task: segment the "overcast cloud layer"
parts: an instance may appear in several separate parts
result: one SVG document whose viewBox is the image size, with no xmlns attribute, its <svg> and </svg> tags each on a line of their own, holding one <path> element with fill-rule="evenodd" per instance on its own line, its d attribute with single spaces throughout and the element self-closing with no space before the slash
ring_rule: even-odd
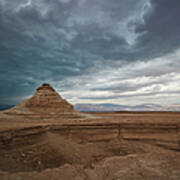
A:
<svg viewBox="0 0 180 180">
<path fill-rule="evenodd" d="M 49 83 L 65 98 L 74 103 L 103 103 L 134 104 L 147 103 L 170 104 L 180 103 L 180 23 L 179 19 L 180 15 L 180 1 L 176 0 L 100 0 L 20 0 L 0 0 L 0 103 L 14 104 L 30 96 L 34 93 L 34 89 L 44 82 Z"/>
</svg>

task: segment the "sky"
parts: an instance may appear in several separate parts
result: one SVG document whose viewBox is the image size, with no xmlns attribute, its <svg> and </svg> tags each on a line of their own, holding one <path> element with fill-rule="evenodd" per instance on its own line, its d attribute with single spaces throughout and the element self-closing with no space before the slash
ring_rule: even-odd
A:
<svg viewBox="0 0 180 180">
<path fill-rule="evenodd" d="M 73 104 L 80 103 L 112 103 L 130 105 L 153 103 L 165 105 L 168 104 L 180 104 L 180 8 L 180 0 L 50 0 L 0 0 L 0 104 L 15 104 L 33 95 L 37 87 L 44 83 L 49 83 L 66 99 Z"/>
</svg>

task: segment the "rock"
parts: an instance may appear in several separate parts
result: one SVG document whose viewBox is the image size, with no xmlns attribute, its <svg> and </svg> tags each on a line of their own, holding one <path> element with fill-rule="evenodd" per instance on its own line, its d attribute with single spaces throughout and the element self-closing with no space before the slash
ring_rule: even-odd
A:
<svg viewBox="0 0 180 180">
<path fill-rule="evenodd" d="M 23 157 L 26 157 L 26 154 L 25 153 L 21 153 L 22 158 Z"/>
<path fill-rule="evenodd" d="M 37 90 L 34 96 L 33 97 L 26 101 L 24 105 L 29 108 L 34 109 L 32 110 L 37 111 L 37 109 L 43 110 L 46 112 L 44 113 L 55 112 L 64 112 L 69 111 L 67 112 L 74 111 L 74 107 L 60 96 L 49 84 L 43 84 L 41 87 L 37 88 Z"/>
<path fill-rule="evenodd" d="M 81 116 L 81 114 L 79 112 L 75 111 L 73 105 L 72 105 L 65 100 L 48 84 L 43 84 L 43 85 L 38 88 L 37 88 L 36 92 L 30 99 L 26 100 L 13 108 L 5 111 L 4 113 L 9 114 L 17 115 L 21 115 L 32 118 L 38 118 L 38 119 L 54 117 L 68 117 L 77 116 Z"/>
</svg>

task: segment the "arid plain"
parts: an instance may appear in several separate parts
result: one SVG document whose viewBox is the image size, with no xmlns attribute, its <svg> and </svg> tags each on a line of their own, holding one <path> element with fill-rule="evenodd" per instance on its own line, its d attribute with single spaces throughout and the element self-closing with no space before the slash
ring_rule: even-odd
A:
<svg viewBox="0 0 180 180">
<path fill-rule="evenodd" d="M 160 179 L 164 180 L 175 179 L 180 180 L 180 113 L 176 112 L 125 112 L 103 113 L 81 113 L 74 110 L 73 106 L 66 101 L 48 84 L 44 84 L 38 89 L 33 97 L 13 108 L 0 113 L 0 179 L 3 180 L 102 180 L 123 180 Z"/>
</svg>

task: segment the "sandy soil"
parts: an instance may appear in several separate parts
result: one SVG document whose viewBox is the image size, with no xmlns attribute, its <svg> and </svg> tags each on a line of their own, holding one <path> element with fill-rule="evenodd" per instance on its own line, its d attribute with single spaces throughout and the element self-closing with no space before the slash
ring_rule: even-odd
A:
<svg viewBox="0 0 180 180">
<path fill-rule="evenodd" d="M 0 114 L 0 180 L 84 180 L 116 180 L 163 179 L 161 180 L 169 179 L 180 180 L 180 113 L 171 112 L 141 113 L 126 112 L 122 113 L 86 113 L 81 117 L 67 117 L 45 118 L 37 117 L 31 118 L 21 115 L 16 115 Z"/>
</svg>

